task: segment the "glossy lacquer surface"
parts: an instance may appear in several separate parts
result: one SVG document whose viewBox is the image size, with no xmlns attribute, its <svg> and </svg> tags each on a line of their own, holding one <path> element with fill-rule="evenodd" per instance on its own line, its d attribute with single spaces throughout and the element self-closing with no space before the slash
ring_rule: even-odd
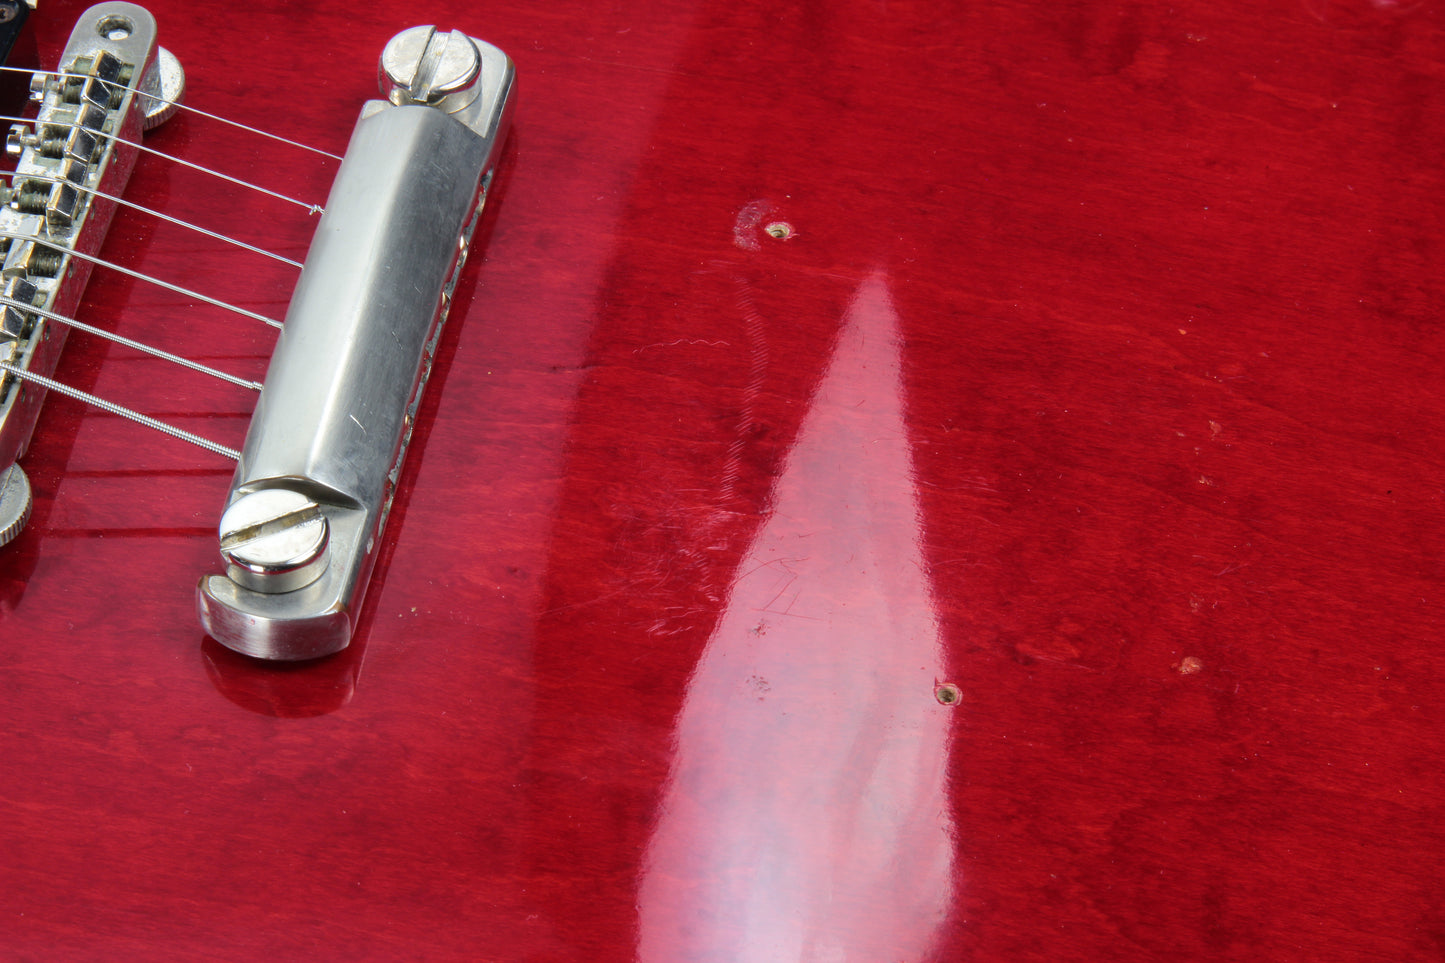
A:
<svg viewBox="0 0 1445 963">
<path fill-rule="evenodd" d="M 446 335 L 354 648 L 330 661 L 274 669 L 205 641 L 192 612 L 197 577 L 218 569 L 213 532 L 230 465 L 64 399 L 50 399 L 26 464 L 38 493 L 34 522 L 0 557 L 0 957 L 21 960 L 953 961 L 1414 960 L 1445 956 L 1444 484 L 1445 39 L 1437 0 L 1142 3 L 699 2 L 154 5 L 164 43 L 188 65 L 191 104 L 333 150 L 343 148 L 386 38 L 412 22 L 464 28 L 513 54 L 521 96 L 501 178 Z M 86 298 L 91 319 L 243 374 L 264 372 L 270 333 L 105 270 Z M 117 219 L 107 256 L 266 313 L 282 314 L 295 272 L 130 212 Z M 66 379 L 235 446 L 252 400 L 76 335 L 61 366 Z M 137 201 L 300 257 L 312 226 L 305 212 L 146 158 L 129 193 Z M 335 165 L 186 115 L 151 136 L 154 147 L 320 202 Z M 53 59 L 81 5 L 51 0 L 34 17 L 40 57 Z"/>
</svg>

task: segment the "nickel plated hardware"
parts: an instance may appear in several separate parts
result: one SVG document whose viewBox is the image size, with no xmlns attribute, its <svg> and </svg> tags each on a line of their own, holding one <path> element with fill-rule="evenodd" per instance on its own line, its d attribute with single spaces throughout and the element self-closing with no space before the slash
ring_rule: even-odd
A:
<svg viewBox="0 0 1445 963">
<path fill-rule="evenodd" d="M 348 645 L 375 558 L 447 310 L 490 184 L 509 114 L 514 77 L 512 61 L 496 47 L 457 31 L 445 33 L 428 26 L 406 30 L 386 44 L 379 69 L 384 99 L 364 105 L 307 255 L 239 460 L 220 526 L 220 546 L 227 573 L 201 577 L 197 597 L 200 622 L 213 637 L 234 650 L 262 659 L 303 660 L 330 654 Z"/>
<path fill-rule="evenodd" d="M 47 389 L 65 392 L 238 460 L 217 533 L 224 573 L 201 576 L 196 595 L 200 623 L 218 642 L 254 658 L 297 661 L 333 654 L 351 641 L 447 311 L 493 176 L 510 115 L 515 67 L 501 49 L 463 33 L 420 25 L 397 34 L 379 59 L 382 98 L 363 105 L 300 273 L 243 446 L 239 453 L 62 385 L 51 378 L 69 326 L 106 334 L 73 319 L 114 210 L 136 159 L 142 132 L 172 115 L 185 89 L 179 60 L 156 45 L 156 21 L 142 6 L 107 1 L 81 15 L 56 71 L 35 73 L 29 89 L 38 114 L 11 129 L 6 148 L 17 164 L 9 186 L 0 187 L 0 466 L 0 545 L 22 530 L 31 508 L 30 486 L 17 461 L 28 445 Z"/>
</svg>

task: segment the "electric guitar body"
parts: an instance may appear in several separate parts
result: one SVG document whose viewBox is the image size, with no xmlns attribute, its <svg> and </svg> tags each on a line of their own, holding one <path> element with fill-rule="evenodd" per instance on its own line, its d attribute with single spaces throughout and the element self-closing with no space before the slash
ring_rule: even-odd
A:
<svg viewBox="0 0 1445 963">
<path fill-rule="evenodd" d="M 19 960 L 988 961 L 1430 959 L 1445 953 L 1445 653 L 1445 328 L 1445 7 L 1432 2 L 925 4 L 851 0 L 786 8 L 760 2 L 221 4 L 153 0 L 159 42 L 185 66 L 187 105 L 341 156 L 377 83 L 377 57 L 400 30 L 429 23 L 495 44 L 517 68 L 511 120 L 389 488 L 343 648 L 321 659 L 253 658 L 213 639 L 197 619 L 198 585 L 227 571 L 217 540 L 237 464 L 51 390 L 21 462 L 34 495 L 29 522 L 0 553 L 0 957 Z M 341 162 L 183 110 L 145 135 L 144 146 L 302 201 L 296 203 L 142 152 L 98 257 L 85 290 L 76 318 L 260 384 L 274 366 L 275 328 L 145 279 L 154 277 L 271 319 L 285 319 Z M 73 330 L 54 378 L 241 452 L 258 394 Z M 39 67 L 53 69 L 87 3 L 44 0 L 25 26 Z M 318 370 L 352 345 L 312 344 Z"/>
</svg>

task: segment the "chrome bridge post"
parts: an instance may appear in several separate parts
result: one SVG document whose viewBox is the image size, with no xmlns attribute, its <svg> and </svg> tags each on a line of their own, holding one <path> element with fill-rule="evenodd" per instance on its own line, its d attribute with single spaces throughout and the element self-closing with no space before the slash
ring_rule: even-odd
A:
<svg viewBox="0 0 1445 963">
<path fill-rule="evenodd" d="M 489 186 L 509 114 L 515 69 L 502 50 L 474 38 L 417 26 L 392 39 L 381 57 L 381 80 L 386 99 L 365 104 L 310 247 L 239 461 L 219 530 L 225 574 L 201 577 L 197 598 L 200 623 L 220 643 L 252 657 L 299 661 L 330 654 L 349 645 L 449 303 Z"/>
</svg>

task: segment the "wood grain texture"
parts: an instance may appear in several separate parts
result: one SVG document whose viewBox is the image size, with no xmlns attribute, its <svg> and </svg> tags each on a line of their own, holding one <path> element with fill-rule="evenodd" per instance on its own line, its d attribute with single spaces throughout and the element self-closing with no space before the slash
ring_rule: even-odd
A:
<svg viewBox="0 0 1445 963">
<path fill-rule="evenodd" d="M 703 0 L 488 5 L 196 4 L 156 0 L 163 42 L 187 64 L 191 104 L 333 150 L 344 146 L 385 39 L 413 22 L 465 28 L 515 57 L 521 101 L 480 257 L 462 282 L 354 648 L 331 661 L 277 669 L 234 656 L 202 637 L 192 610 L 196 578 L 219 567 L 212 534 L 230 467 L 62 399 L 49 400 L 26 465 L 38 494 L 34 522 L 1 556 L 0 955 L 10 959 L 779 961 L 1416 960 L 1445 956 L 1442 596 L 1445 305 L 1445 34 L 1440 3 L 1354 0 L 943 4 L 855 0 L 795 6 Z M 85 304 L 98 320 L 241 373 L 263 373 L 271 338 L 116 274 L 96 273 Z M 65 379 L 235 445 L 250 401 L 76 336 L 61 364 Z M 117 219 L 108 256 L 279 316 L 294 280 L 287 272 L 130 213 Z M 310 237 L 307 217 L 146 160 L 132 197 L 299 257 Z M 333 168 L 185 116 L 152 135 L 157 147 L 319 201 Z M 33 19 L 41 58 L 53 58 L 83 4 L 48 0 Z"/>
</svg>

